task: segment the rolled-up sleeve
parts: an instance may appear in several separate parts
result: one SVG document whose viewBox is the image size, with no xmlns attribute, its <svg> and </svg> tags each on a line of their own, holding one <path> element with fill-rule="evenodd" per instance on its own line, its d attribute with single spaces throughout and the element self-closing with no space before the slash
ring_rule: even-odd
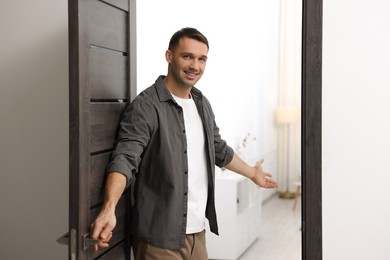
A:
<svg viewBox="0 0 390 260">
<path fill-rule="evenodd" d="M 215 164 L 219 167 L 223 167 L 232 161 L 234 153 L 234 151 L 231 147 L 227 145 L 226 141 L 222 139 L 220 134 L 219 133 L 219 129 L 214 120 L 214 139 L 215 159 Z"/>
<path fill-rule="evenodd" d="M 141 157 L 143 152 L 147 146 L 154 128 L 155 116 L 153 105 L 142 95 L 136 98 L 126 109 L 122 117 L 114 150 L 112 154 L 110 162 L 106 168 L 106 173 L 118 172 L 126 176 L 128 186 L 131 182 L 134 174 L 138 171 L 138 167 L 141 161 Z"/>
</svg>

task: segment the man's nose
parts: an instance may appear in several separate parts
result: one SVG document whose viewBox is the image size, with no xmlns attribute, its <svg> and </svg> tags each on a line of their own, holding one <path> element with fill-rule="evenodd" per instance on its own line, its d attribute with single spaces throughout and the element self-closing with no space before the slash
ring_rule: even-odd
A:
<svg viewBox="0 0 390 260">
<path fill-rule="evenodd" d="M 190 63 L 190 68 L 196 70 L 200 69 L 199 68 L 199 61 L 195 59 L 192 59 Z"/>
</svg>

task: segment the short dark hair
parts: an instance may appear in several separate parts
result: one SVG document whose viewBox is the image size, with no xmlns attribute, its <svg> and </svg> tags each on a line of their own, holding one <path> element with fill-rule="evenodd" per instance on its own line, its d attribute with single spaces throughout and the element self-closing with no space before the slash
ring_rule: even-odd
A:
<svg viewBox="0 0 390 260">
<path fill-rule="evenodd" d="M 171 51 L 173 51 L 179 44 L 180 39 L 185 37 L 199 41 L 207 45 L 208 50 L 209 48 L 209 44 L 207 38 L 195 28 L 185 27 L 187 28 L 183 28 L 175 33 L 173 35 L 170 40 L 168 48 Z"/>
</svg>

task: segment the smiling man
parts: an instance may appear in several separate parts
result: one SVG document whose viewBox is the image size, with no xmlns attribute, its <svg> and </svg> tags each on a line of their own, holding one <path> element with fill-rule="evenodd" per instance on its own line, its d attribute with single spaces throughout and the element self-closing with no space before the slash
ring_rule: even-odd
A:
<svg viewBox="0 0 390 260">
<path fill-rule="evenodd" d="M 240 159 L 221 137 L 209 102 L 195 86 L 205 71 L 209 46 L 207 38 L 194 28 L 183 28 L 172 36 L 165 56 L 168 63 L 168 75 L 158 77 L 153 85 L 138 95 L 126 110 L 122 119 L 115 150 L 107 169 L 108 176 L 105 186 L 105 200 L 102 210 L 92 226 L 92 238 L 101 240 L 95 247 L 95 251 L 100 247 L 107 247 L 116 223 L 115 208 L 122 193 L 131 182 L 135 181 L 134 195 L 135 203 L 132 209 L 131 230 L 133 238 L 134 259 L 180 260 L 178 259 L 208 260 L 205 238 L 205 220 L 208 218 L 211 232 L 218 234 L 218 230 L 214 199 L 215 165 L 223 167 L 249 178 L 258 185 L 265 188 L 275 188 L 278 184 L 270 179 L 271 175 L 262 170 L 263 160 L 258 161 L 254 167 L 250 166 Z"/>
</svg>

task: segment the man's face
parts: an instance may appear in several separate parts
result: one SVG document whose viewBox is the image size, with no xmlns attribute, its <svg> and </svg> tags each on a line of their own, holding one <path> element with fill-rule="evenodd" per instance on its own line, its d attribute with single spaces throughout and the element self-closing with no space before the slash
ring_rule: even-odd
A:
<svg viewBox="0 0 390 260">
<path fill-rule="evenodd" d="M 172 52 L 167 50 L 167 60 L 170 65 L 169 70 L 177 86 L 181 87 L 190 88 L 195 85 L 202 75 L 205 69 L 206 65 L 208 50 L 207 45 L 199 41 L 185 37 L 181 39 L 177 48 Z"/>
</svg>

